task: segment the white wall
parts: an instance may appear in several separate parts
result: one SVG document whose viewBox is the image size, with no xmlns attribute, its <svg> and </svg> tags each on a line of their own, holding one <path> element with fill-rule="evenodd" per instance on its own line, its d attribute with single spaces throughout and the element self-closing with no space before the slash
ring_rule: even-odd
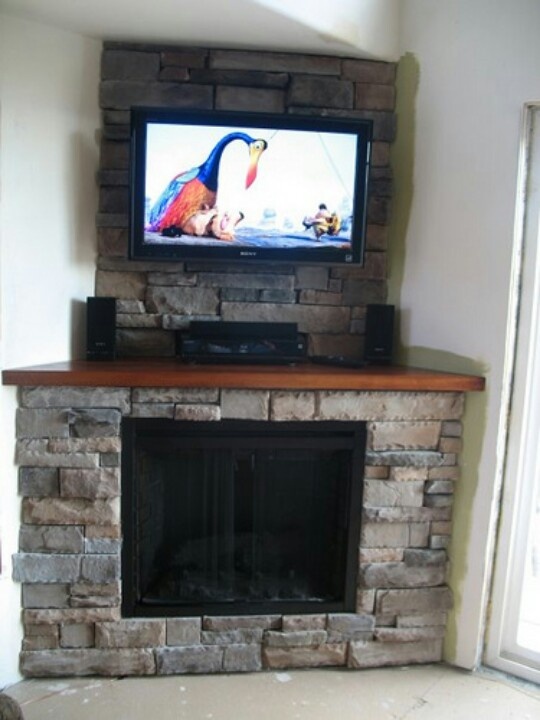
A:
<svg viewBox="0 0 540 720">
<path fill-rule="evenodd" d="M 68 359 L 80 344 L 82 311 L 75 306 L 93 293 L 96 248 L 94 228 L 97 196 L 94 178 L 98 159 L 97 130 L 100 124 L 97 102 L 100 43 L 0 14 L 0 366 L 4 368 Z M 20 588 L 11 581 L 11 554 L 16 551 L 20 508 L 17 493 L 17 476 L 13 461 L 14 418 L 17 390 L 0 386 L 0 533 L 2 560 L 0 580 L 0 614 L 2 629 L 0 648 L 0 688 L 16 680 L 20 642 Z"/>
<path fill-rule="evenodd" d="M 413 198 L 409 209 L 402 208 L 395 232 L 404 232 L 403 282 L 393 291 L 402 311 L 402 336 L 408 360 L 420 364 L 438 362 L 447 369 L 486 368 L 487 390 L 482 400 L 471 398 L 469 405 L 476 413 L 476 427 L 466 428 L 465 449 L 481 450 L 478 467 L 464 465 L 457 493 L 451 581 L 456 594 L 455 637 L 448 647 L 448 658 L 465 667 L 475 666 L 481 641 L 481 627 L 491 549 L 494 492 L 496 485 L 496 448 L 503 369 L 517 171 L 519 131 L 523 103 L 540 97 L 540 3 L 536 0 L 457 0 L 435 3 L 430 0 L 405 0 L 402 7 L 402 51 L 413 54 L 419 68 L 418 89 L 413 108 L 414 148 L 411 168 L 395 168 L 398 180 L 397 192 Z M 411 83 L 402 92 L 411 92 Z"/>
<path fill-rule="evenodd" d="M 318 0 L 260 0 L 253 0 L 257 3 L 293 19 L 318 32 L 322 40 L 330 41 L 337 39 L 350 47 L 351 54 L 378 60 L 396 61 L 398 57 L 399 6 L 400 0 L 342 0 L 332 3 L 322 3 Z M 321 52 L 328 52 L 327 48 L 321 47 Z"/>
</svg>

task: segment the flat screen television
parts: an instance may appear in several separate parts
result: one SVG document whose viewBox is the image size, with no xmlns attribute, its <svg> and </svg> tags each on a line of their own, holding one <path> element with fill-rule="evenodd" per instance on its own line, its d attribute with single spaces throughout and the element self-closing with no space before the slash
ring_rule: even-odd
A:
<svg viewBox="0 0 540 720">
<path fill-rule="evenodd" d="M 189 259 L 242 260 L 271 260 L 290 262 L 362 264 L 364 255 L 368 180 L 372 130 L 372 121 L 270 114 L 138 108 L 132 111 L 131 134 L 130 231 L 130 259 L 183 261 Z"/>
</svg>

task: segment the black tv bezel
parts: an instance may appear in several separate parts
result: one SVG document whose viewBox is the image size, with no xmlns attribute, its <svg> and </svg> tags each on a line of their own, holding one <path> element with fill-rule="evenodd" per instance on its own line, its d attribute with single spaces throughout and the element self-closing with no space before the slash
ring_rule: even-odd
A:
<svg viewBox="0 0 540 720">
<path fill-rule="evenodd" d="M 282 263 L 362 266 L 364 262 L 369 178 L 373 124 L 372 120 L 303 115 L 162 108 L 134 107 L 131 111 L 130 142 L 130 164 L 129 259 L 138 261 L 181 262 L 189 260 L 230 261 L 273 261 Z M 144 221 L 146 154 L 146 128 L 151 123 L 205 125 L 233 127 L 244 127 L 352 133 L 358 136 L 358 147 L 353 206 L 354 225 L 351 235 L 351 248 L 253 248 L 229 246 L 148 244 L 144 242 Z"/>
</svg>

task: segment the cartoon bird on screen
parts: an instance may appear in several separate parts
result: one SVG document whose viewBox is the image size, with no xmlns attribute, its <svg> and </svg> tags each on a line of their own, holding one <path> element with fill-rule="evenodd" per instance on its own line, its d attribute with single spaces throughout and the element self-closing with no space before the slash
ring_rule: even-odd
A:
<svg viewBox="0 0 540 720">
<path fill-rule="evenodd" d="M 146 230 L 170 236 L 178 236 L 184 233 L 192 234 L 193 222 L 187 222 L 199 213 L 215 209 L 218 189 L 219 168 L 223 152 L 230 143 L 238 140 L 244 142 L 249 148 L 249 162 L 246 180 L 246 190 L 256 179 L 259 158 L 267 147 L 267 142 L 262 139 L 255 139 L 243 132 L 233 132 L 223 137 L 215 146 L 205 161 L 199 166 L 175 176 L 170 182 L 151 209 Z"/>
</svg>

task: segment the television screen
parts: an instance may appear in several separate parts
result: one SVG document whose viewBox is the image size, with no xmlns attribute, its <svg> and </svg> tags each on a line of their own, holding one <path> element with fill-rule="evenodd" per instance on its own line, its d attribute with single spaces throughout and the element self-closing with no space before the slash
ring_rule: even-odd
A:
<svg viewBox="0 0 540 720">
<path fill-rule="evenodd" d="M 132 113 L 132 159 L 130 257 L 134 259 L 179 260 L 192 258 L 245 259 L 341 263 L 361 263 L 363 257 L 371 134 L 371 122 L 298 116 L 136 109 Z"/>
</svg>

